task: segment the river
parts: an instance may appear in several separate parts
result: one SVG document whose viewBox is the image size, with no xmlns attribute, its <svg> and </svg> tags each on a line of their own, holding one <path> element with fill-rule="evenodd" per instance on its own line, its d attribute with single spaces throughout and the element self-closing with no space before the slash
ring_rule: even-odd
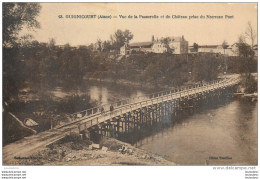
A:
<svg viewBox="0 0 260 179">
<path fill-rule="evenodd" d="M 162 155 L 167 159 L 181 165 L 257 165 L 257 102 L 255 102 L 239 99 L 237 99 L 226 104 L 217 106 L 217 107 L 210 109 L 206 109 L 185 118 L 181 120 L 177 123 L 137 142 L 136 146 L 145 150 Z"/>
<path fill-rule="evenodd" d="M 209 108 L 201 108 L 201 110 L 183 118 L 177 122 L 171 123 L 166 127 L 153 133 L 149 136 L 142 136 L 140 141 L 135 141 L 134 145 L 141 149 L 164 156 L 168 160 L 172 161 L 180 165 L 257 165 L 257 102 L 245 99 L 235 99 L 228 102 Z M 141 96 L 151 92 L 151 90 L 146 90 L 142 88 L 138 88 L 126 86 L 96 83 L 89 84 L 79 92 L 89 94 L 91 99 L 98 101 L 99 104 L 107 104 L 119 100 Z M 63 94 L 56 90 L 56 95 L 61 95 Z"/>
<path fill-rule="evenodd" d="M 112 83 L 107 82 L 101 83 L 103 82 L 87 81 L 85 83 L 81 84 L 80 88 L 76 89 L 78 90 L 72 89 L 67 89 L 63 87 L 57 87 L 53 90 L 51 91 L 52 95 L 59 98 L 63 98 L 72 94 L 72 93 L 76 93 L 80 95 L 89 95 L 92 102 L 97 102 L 98 105 L 102 105 L 112 103 L 123 100 L 140 97 L 141 96 L 152 93 L 154 91 L 153 89 L 137 87 L 129 85 L 120 85 Z"/>
</svg>

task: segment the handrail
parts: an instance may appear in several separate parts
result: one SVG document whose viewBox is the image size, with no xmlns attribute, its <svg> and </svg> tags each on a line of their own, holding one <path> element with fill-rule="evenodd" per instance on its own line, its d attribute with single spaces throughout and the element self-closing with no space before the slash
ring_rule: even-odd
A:
<svg viewBox="0 0 260 179">
<path fill-rule="evenodd" d="M 203 90 L 203 85 L 198 87 L 198 88 L 193 87 L 195 88 L 187 89 L 192 91 L 194 89 L 202 88 L 202 92 L 205 91 L 209 91 L 207 90 L 211 88 L 214 89 L 219 88 L 219 87 L 219 83 L 220 84 L 223 84 L 223 88 L 224 87 L 235 84 L 240 80 L 237 79 L 232 81 L 230 80 L 226 81 L 226 83 L 223 79 L 223 81 L 219 81 L 218 83 L 214 83 L 216 84 L 218 84 L 217 88 L 216 86 L 215 88 L 213 83 L 209 85 L 207 89 Z M 99 119 L 98 117 L 93 119 L 92 119 L 88 121 L 85 121 L 84 123 L 85 127 L 90 121 L 92 127 L 93 124 L 93 121 L 96 120 L 97 122 L 96 124 L 98 124 L 98 119 Z M 133 104 L 130 104 L 130 109 L 131 111 L 132 109 L 132 105 L 137 105 L 137 109 L 138 108 L 138 104 L 139 105 L 142 107 L 142 102 L 138 103 L 140 102 L 137 102 Z M 111 118 L 111 114 L 116 115 L 118 115 L 118 111 L 120 111 L 118 109 L 112 112 L 110 112 L 110 116 Z M 151 101 L 153 105 L 153 99 L 155 98 L 151 98 Z M 147 104 L 149 100 L 145 100 L 147 101 L 142 101 L 145 102 Z M 128 108 L 126 107 L 129 106 L 129 105 L 126 105 L 124 108 Z M 167 95 L 167 101 L 169 96 L 170 95 Z M 104 117 L 105 119 L 106 114 L 102 116 Z M 122 109 L 120 109 L 121 113 L 122 115 Z M 176 95 L 177 95 L 178 91 L 177 93 L 173 93 Z M 171 96 L 173 100 L 172 93 L 171 95 Z M 109 113 L 109 111 L 105 112 L 108 113 Z M 166 96 L 161 97 L 163 98 Z M 178 92 L 181 93 L 181 91 Z M 159 98 L 158 96 L 157 99 Z"/>
<path fill-rule="evenodd" d="M 182 88 L 175 88 L 165 91 L 160 91 L 156 93 L 153 93 L 142 96 L 139 96 L 135 98 L 125 100 L 118 101 L 111 104 L 113 105 L 115 109 L 111 112 L 109 109 L 110 104 L 106 104 L 101 106 L 98 106 L 78 112 L 71 114 L 70 115 L 71 119 L 74 120 L 84 119 L 96 116 L 97 115 L 105 116 L 118 113 L 118 111 L 122 113 L 122 110 L 126 110 L 127 108 L 140 105 L 142 108 L 142 104 L 144 103 L 148 104 L 148 102 L 154 103 L 154 100 L 159 101 L 159 99 L 162 99 L 162 102 L 166 97 L 168 99 L 169 97 L 173 99 L 173 97 L 189 95 L 194 91 L 194 94 L 198 92 L 201 92 L 213 90 L 217 88 L 228 86 L 234 84 L 235 84 L 240 80 L 237 78 L 233 79 L 215 80 L 211 82 L 202 83 Z M 102 107 L 109 110 L 104 110 L 101 115 L 101 107 Z M 98 116 L 96 120 L 98 121 Z"/>
</svg>

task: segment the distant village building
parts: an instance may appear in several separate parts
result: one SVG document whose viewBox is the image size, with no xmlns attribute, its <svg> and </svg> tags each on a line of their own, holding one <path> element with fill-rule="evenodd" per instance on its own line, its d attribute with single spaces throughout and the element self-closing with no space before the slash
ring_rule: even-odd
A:
<svg viewBox="0 0 260 179">
<path fill-rule="evenodd" d="M 130 49 L 127 44 L 124 44 L 120 49 L 120 55 L 125 55 L 129 54 L 130 50 Z"/>
<path fill-rule="evenodd" d="M 174 50 L 173 53 L 176 54 L 187 54 L 188 52 L 188 40 L 187 42 L 184 38 L 184 36 L 180 37 L 175 37 L 171 38 L 171 40 L 169 44 L 169 47 Z"/>
<path fill-rule="evenodd" d="M 67 44 L 63 45 L 58 45 L 56 46 L 62 49 L 68 48 L 73 49 L 77 49 L 79 47 L 73 46 L 68 45 L 70 44 Z"/>
<path fill-rule="evenodd" d="M 154 40 L 154 35 L 151 42 L 142 42 L 127 44 L 129 45 L 125 44 L 120 48 L 120 54 L 123 55 L 129 54 L 134 52 L 135 51 L 149 52 L 158 53 L 164 53 L 168 51 L 169 50 L 174 54 L 187 54 L 188 52 L 188 40 L 187 42 L 184 38 L 184 36 L 180 37 L 171 37 L 167 48 L 167 45 L 163 43 L 162 42 L 163 37 L 161 40 Z"/>
<path fill-rule="evenodd" d="M 224 55 L 231 56 L 236 56 L 236 52 L 235 54 L 234 52 L 230 46 L 229 46 L 225 49 L 224 50 Z"/>
<path fill-rule="evenodd" d="M 167 48 L 166 45 L 160 42 L 154 42 L 153 46 L 152 47 L 152 52 L 157 53 L 163 53 L 167 52 Z"/>
<path fill-rule="evenodd" d="M 198 52 L 211 53 L 219 53 L 224 54 L 224 47 L 223 49 L 222 45 L 202 45 L 204 46 L 199 46 L 198 51 Z"/>
<path fill-rule="evenodd" d="M 247 44 L 243 43 L 234 43 L 233 45 L 229 45 L 225 48 L 224 49 L 222 45 L 202 45 L 198 47 L 198 52 L 201 53 L 215 53 L 224 55 L 229 56 L 239 56 L 239 48 L 242 44 L 243 45 L 248 48 L 252 48 Z M 253 48 L 255 58 L 256 57 L 258 56 L 258 45 L 254 45 Z M 197 53 L 194 48 L 193 46 L 189 46 L 189 53 Z"/>
<path fill-rule="evenodd" d="M 148 52 L 152 52 L 152 50 L 153 42 L 140 42 L 136 43 L 133 43 L 129 44 L 130 49 L 133 51 L 139 51 Z"/>
<path fill-rule="evenodd" d="M 138 43 L 124 44 L 120 49 L 120 55 L 125 55 L 136 52 L 141 52 L 139 51 L 146 52 L 152 52 L 152 47 L 153 43 L 151 42 L 136 42 Z"/>
<path fill-rule="evenodd" d="M 225 48 L 224 49 L 222 45 L 201 45 L 203 46 L 199 46 L 198 51 L 200 53 L 214 53 L 230 56 L 237 56 L 236 51 L 233 46 L 232 44 L 232 46 L 228 46 Z"/>
<path fill-rule="evenodd" d="M 231 45 L 231 48 L 234 53 L 235 54 L 237 54 L 234 56 L 239 56 L 239 49 L 240 43 L 233 43 L 235 44 Z"/>
</svg>

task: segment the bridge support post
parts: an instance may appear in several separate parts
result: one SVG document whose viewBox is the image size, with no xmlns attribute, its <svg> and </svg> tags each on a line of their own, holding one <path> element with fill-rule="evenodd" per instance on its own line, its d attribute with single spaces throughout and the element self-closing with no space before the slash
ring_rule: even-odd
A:
<svg viewBox="0 0 260 179">
<path fill-rule="evenodd" d="M 160 122 L 161 122 L 161 104 L 158 104 L 158 111 L 157 109 L 158 116 L 157 114 L 158 118 L 157 120 Z"/>
<path fill-rule="evenodd" d="M 152 118 L 152 124 L 156 123 L 154 112 L 153 106 L 151 106 Z"/>
<path fill-rule="evenodd" d="M 143 114 L 141 110 L 139 110 L 140 115 L 140 119 L 141 123 L 140 127 L 142 130 L 144 123 Z"/>
</svg>

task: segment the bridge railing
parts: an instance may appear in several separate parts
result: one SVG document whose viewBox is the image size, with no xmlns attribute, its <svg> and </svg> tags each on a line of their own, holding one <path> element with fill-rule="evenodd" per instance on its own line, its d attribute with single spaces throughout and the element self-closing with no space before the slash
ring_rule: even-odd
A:
<svg viewBox="0 0 260 179">
<path fill-rule="evenodd" d="M 222 80 L 217 80 L 210 82 L 206 83 L 202 83 L 190 86 L 179 88 L 174 88 L 170 90 L 166 91 L 160 91 L 155 93 L 149 94 L 143 96 L 139 96 L 137 97 L 119 101 L 116 102 L 111 104 L 107 104 L 101 106 L 97 106 L 93 108 L 78 112 L 74 113 L 70 115 L 70 120 L 74 121 L 75 120 L 80 120 L 92 117 L 98 115 L 102 114 L 104 116 L 109 115 L 111 114 L 110 107 L 111 105 L 114 107 L 113 114 L 116 114 L 121 112 L 127 108 L 132 107 L 137 105 L 141 105 L 141 106 L 146 104 L 149 102 L 157 102 L 161 99 L 171 96 L 176 95 L 183 96 L 193 92 L 193 93 L 200 92 L 200 90 L 211 90 L 221 87 L 222 84 L 223 88 L 226 84 L 228 86 L 231 84 L 235 83 L 239 80 L 237 79 L 226 79 Z M 100 111 L 103 106 L 103 112 Z"/>
<path fill-rule="evenodd" d="M 125 100 L 118 102 L 117 102 L 115 110 L 111 111 L 108 110 L 103 112 L 102 114 L 95 118 L 84 122 L 85 127 L 89 127 L 90 126 L 95 125 L 101 122 L 104 122 L 106 117 L 108 116 L 112 117 L 113 116 L 118 116 L 130 111 L 134 109 L 143 108 L 141 107 L 157 103 L 165 100 L 166 99 L 172 99 L 174 98 L 197 93 L 216 89 L 222 87 L 224 88 L 231 85 L 235 84 L 240 80 L 238 79 L 226 79 L 224 80 L 218 80 L 208 83 L 206 83 L 190 86 L 183 88 L 177 88 L 166 91 L 159 92 L 137 97 L 138 100 L 134 100 L 134 102 L 130 103 L 129 104 L 129 100 Z"/>
<path fill-rule="evenodd" d="M 149 103 L 149 104 L 153 104 L 153 102 L 159 102 L 157 101 L 162 99 L 163 102 L 163 98 L 168 98 L 170 94 L 170 96 L 171 98 L 176 97 L 177 94 L 181 94 L 185 95 L 185 92 L 188 93 L 191 91 L 195 90 L 199 88 L 204 88 L 204 91 L 209 89 L 213 89 L 218 88 L 220 87 L 222 83 L 227 84 L 222 87 L 228 86 L 233 83 L 230 82 L 226 83 L 223 80 L 222 82 L 214 83 L 213 82 L 210 86 L 204 85 L 202 85 L 194 87 L 190 87 L 186 89 L 186 91 L 182 89 L 180 91 L 172 93 L 168 93 L 162 97 L 161 98 L 159 94 L 159 97 L 153 98 L 143 101 L 130 104 L 123 107 L 112 112 L 109 112 L 109 111 L 103 114 L 103 116 L 98 117 L 92 120 L 91 120 L 84 122 L 85 128 L 87 127 L 87 128 L 97 124 L 100 122 L 104 122 L 105 121 L 105 117 L 108 116 L 117 116 L 121 115 L 127 112 L 133 110 L 131 109 L 136 109 L 146 105 Z M 205 88 L 206 86 L 206 90 Z"/>
</svg>

